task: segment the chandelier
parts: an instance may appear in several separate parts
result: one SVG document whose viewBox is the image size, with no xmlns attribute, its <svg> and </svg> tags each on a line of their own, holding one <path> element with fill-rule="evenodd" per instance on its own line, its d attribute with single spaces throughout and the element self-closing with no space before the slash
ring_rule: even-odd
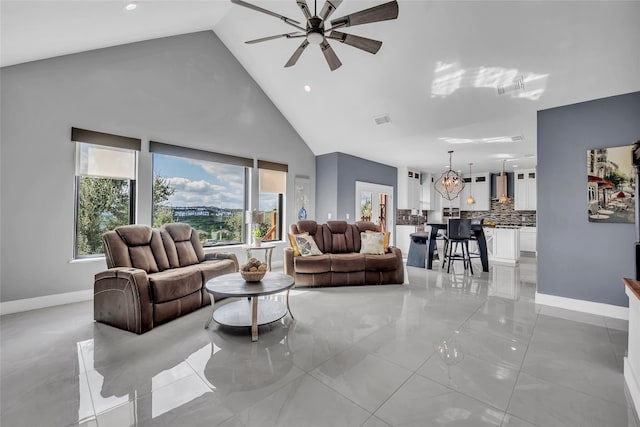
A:
<svg viewBox="0 0 640 427">
<path fill-rule="evenodd" d="M 448 151 L 449 155 L 449 170 L 441 175 L 435 183 L 434 186 L 437 192 L 441 194 L 442 197 L 450 201 L 456 199 L 464 187 L 464 183 L 460 177 L 451 167 L 451 156 L 454 151 Z"/>
</svg>

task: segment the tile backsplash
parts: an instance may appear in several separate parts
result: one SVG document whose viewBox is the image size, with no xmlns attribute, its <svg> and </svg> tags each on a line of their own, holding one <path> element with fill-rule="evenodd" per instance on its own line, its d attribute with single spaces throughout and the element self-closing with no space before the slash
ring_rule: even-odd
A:
<svg viewBox="0 0 640 427">
<path fill-rule="evenodd" d="M 510 197 L 506 203 L 501 203 L 497 200 L 491 200 L 491 211 L 461 211 L 460 214 L 461 218 L 483 218 L 487 221 L 492 221 L 499 225 L 536 226 L 536 211 L 516 211 L 514 208 L 514 198 Z"/>
<path fill-rule="evenodd" d="M 412 209 L 396 209 L 396 225 L 423 225 L 427 220 L 427 210 L 421 210 L 417 211 L 417 214 L 412 214 Z"/>
</svg>

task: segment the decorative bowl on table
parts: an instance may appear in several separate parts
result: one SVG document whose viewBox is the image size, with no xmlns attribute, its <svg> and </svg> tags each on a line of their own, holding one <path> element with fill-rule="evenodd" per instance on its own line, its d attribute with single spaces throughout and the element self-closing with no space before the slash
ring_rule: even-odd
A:
<svg viewBox="0 0 640 427">
<path fill-rule="evenodd" d="M 262 280 L 266 274 L 266 270 L 264 271 L 257 271 L 253 272 L 249 271 L 242 271 L 240 272 L 243 279 L 247 282 L 258 282 Z"/>
<path fill-rule="evenodd" d="M 267 264 L 261 262 L 255 258 L 251 258 L 247 263 L 240 266 L 240 273 L 242 278 L 247 282 L 259 282 L 265 275 L 267 271 Z"/>
</svg>

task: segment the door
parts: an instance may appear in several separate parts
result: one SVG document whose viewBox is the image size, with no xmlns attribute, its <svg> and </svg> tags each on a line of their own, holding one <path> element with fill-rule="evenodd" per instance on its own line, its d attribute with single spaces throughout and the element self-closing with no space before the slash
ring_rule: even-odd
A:
<svg viewBox="0 0 640 427">
<path fill-rule="evenodd" d="M 356 181 L 355 221 L 367 220 L 380 225 L 383 231 L 392 231 L 393 219 L 395 215 L 393 204 L 393 187 L 389 186 L 371 183 Z"/>
</svg>

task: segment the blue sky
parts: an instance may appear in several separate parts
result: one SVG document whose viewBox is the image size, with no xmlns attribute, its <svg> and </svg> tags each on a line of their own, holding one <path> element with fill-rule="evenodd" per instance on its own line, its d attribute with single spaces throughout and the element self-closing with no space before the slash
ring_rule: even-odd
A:
<svg viewBox="0 0 640 427">
<path fill-rule="evenodd" d="M 153 161 L 154 173 L 168 180 L 171 187 L 175 189 L 175 193 L 169 200 L 170 206 L 213 206 L 236 209 L 244 209 L 244 167 L 183 158 L 154 153 Z M 277 207 L 277 194 L 262 193 L 260 200 L 259 210 L 270 210 Z"/>
</svg>

